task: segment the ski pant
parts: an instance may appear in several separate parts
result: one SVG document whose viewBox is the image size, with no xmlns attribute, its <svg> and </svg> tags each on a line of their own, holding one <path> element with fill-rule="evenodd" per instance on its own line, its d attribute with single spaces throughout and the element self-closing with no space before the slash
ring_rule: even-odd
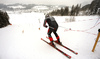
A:
<svg viewBox="0 0 100 59">
<path fill-rule="evenodd" d="M 57 41 L 59 39 L 59 35 L 56 33 L 58 28 L 54 29 L 50 28 L 48 30 L 48 34 L 47 32 L 49 40 L 52 41 L 53 41 L 53 39 L 51 35 L 52 31 L 56 37 Z"/>
</svg>

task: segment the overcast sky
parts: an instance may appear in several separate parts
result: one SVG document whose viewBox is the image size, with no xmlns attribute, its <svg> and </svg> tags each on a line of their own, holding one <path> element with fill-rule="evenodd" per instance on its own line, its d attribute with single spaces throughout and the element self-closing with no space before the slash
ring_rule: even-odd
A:
<svg viewBox="0 0 100 59">
<path fill-rule="evenodd" d="M 37 4 L 43 4 L 56 5 L 65 5 L 70 6 L 82 3 L 83 4 L 89 4 L 94 0 L 1 0 L 0 3 L 11 4 L 17 3 L 30 4 L 34 4 L 32 3 Z"/>
</svg>

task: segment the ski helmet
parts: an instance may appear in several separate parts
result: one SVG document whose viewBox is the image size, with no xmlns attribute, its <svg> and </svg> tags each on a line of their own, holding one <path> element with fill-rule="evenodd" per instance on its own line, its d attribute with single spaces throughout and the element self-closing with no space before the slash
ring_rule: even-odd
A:
<svg viewBox="0 0 100 59">
<path fill-rule="evenodd" d="M 49 17 L 48 13 L 46 16 L 45 14 L 45 18 Z"/>
</svg>

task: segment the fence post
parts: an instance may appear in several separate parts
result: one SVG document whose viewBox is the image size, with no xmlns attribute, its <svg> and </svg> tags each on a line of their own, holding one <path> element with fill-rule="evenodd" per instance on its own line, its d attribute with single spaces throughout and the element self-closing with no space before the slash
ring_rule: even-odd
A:
<svg viewBox="0 0 100 59">
<path fill-rule="evenodd" d="M 98 35 L 93 48 L 92 51 L 93 53 L 94 51 L 96 46 L 100 36 L 100 28 L 98 31 Z"/>
</svg>

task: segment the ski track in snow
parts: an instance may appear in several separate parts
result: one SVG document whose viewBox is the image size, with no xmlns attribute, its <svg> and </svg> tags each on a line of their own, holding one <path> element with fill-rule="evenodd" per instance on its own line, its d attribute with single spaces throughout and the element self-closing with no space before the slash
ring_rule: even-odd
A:
<svg viewBox="0 0 100 59">
<path fill-rule="evenodd" d="M 49 42 L 48 38 L 47 40 L 46 38 L 48 29 L 43 27 L 44 18 L 44 14 L 43 13 L 39 13 L 31 12 L 33 13 L 29 13 L 13 14 L 9 14 L 10 18 L 10 22 L 13 24 L 3 28 L 0 28 L 0 59 L 67 59 L 66 57 L 47 44 L 42 41 L 41 38 L 43 38 Z M 97 37 L 98 31 L 99 28 L 100 30 L 100 19 L 97 23 L 96 26 L 95 24 L 98 19 L 98 16 L 76 16 L 75 19 L 77 21 L 73 22 L 65 22 L 65 18 L 69 18 L 69 16 L 54 16 L 57 21 L 59 25 L 60 26 L 57 32 L 59 35 L 62 43 L 66 46 L 79 53 L 76 55 L 60 46 L 56 44 L 56 46 L 69 55 L 73 57 L 70 59 L 100 59 L 100 43 L 99 41 L 96 47 L 94 52 L 92 52 L 92 49 L 94 45 L 95 41 Z M 56 39 L 53 33 L 52 36 L 53 37 L 55 41 Z M 71 30 L 67 30 L 70 28 L 71 28 Z M 85 32 L 81 32 L 84 30 L 85 30 Z M 94 25 L 95 25 L 95 27 L 93 27 Z M 40 19 L 40 23 L 39 21 Z M 39 29 L 40 27 L 40 31 Z M 94 34 L 96 35 L 93 35 Z"/>
</svg>

